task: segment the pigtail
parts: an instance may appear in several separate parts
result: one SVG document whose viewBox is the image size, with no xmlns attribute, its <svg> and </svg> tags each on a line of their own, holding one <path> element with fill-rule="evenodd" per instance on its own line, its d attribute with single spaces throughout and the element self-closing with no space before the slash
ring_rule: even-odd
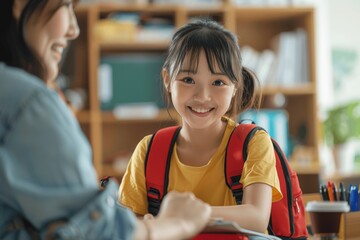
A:
<svg viewBox="0 0 360 240">
<path fill-rule="evenodd" d="M 245 67 L 242 68 L 243 87 L 239 106 L 240 108 L 238 112 L 239 113 L 244 111 L 250 108 L 259 108 L 260 106 L 261 99 L 260 84 L 254 72 L 249 69 Z"/>
</svg>

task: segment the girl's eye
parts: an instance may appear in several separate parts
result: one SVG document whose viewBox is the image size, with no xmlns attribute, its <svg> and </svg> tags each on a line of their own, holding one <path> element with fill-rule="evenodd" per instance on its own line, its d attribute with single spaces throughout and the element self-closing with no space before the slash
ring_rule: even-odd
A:
<svg viewBox="0 0 360 240">
<path fill-rule="evenodd" d="M 221 80 L 217 80 L 213 82 L 213 85 L 218 86 L 222 86 L 226 84 Z"/>
<path fill-rule="evenodd" d="M 193 79 L 189 77 L 185 77 L 184 79 L 183 77 L 183 82 L 189 84 L 193 84 L 194 82 L 194 80 Z"/>
</svg>

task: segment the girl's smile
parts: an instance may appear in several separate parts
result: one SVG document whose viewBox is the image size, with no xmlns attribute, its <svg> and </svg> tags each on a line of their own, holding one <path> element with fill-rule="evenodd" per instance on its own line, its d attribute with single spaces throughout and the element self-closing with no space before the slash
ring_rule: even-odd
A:
<svg viewBox="0 0 360 240">
<path fill-rule="evenodd" d="M 188 108 L 196 115 L 200 117 L 205 117 L 209 115 L 211 111 L 215 110 L 213 109 L 215 108 L 207 108 L 197 107 L 193 107 L 189 106 Z"/>
</svg>

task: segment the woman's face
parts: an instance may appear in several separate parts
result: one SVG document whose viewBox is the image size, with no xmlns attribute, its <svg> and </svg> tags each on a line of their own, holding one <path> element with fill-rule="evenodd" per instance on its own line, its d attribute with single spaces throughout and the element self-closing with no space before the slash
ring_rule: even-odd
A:
<svg viewBox="0 0 360 240">
<path fill-rule="evenodd" d="M 54 8 L 54 4 L 48 3 L 43 11 L 39 13 L 35 12 L 26 24 L 24 28 L 24 38 L 29 47 L 38 58 L 44 65 L 47 73 L 45 81 L 48 83 L 54 80 L 58 74 L 59 68 L 59 62 L 61 61 L 63 50 L 67 45 L 69 40 L 75 39 L 79 34 L 79 29 L 74 11 L 73 9 L 72 0 L 64 0 L 61 6 L 51 15 Z"/>
</svg>

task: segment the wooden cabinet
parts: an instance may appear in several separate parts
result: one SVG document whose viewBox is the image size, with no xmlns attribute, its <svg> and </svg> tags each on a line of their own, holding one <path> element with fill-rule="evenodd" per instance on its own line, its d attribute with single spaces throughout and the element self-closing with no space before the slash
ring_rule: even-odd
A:
<svg viewBox="0 0 360 240">
<path fill-rule="evenodd" d="M 171 119 L 165 110 L 161 110 L 157 118 L 145 120 L 137 119 L 119 120 L 115 118 L 111 112 L 101 111 L 98 95 L 98 67 L 101 57 L 114 53 L 119 54 L 137 52 L 166 53 L 169 41 L 137 41 L 101 42 L 95 37 L 95 24 L 112 12 L 125 13 L 137 13 L 141 16 L 165 18 L 173 23 L 176 27 L 180 27 L 194 17 L 205 16 L 215 19 L 237 34 L 241 46 L 248 45 L 259 51 L 270 48 L 272 39 L 282 32 L 295 30 L 300 27 L 307 31 L 307 48 L 309 79 L 308 83 L 290 87 L 282 86 L 263 87 L 262 91 L 263 97 L 263 108 L 272 96 L 279 93 L 285 96 L 287 104 L 285 108 L 289 116 L 289 131 L 291 136 L 299 139 L 301 134 L 303 139 L 302 143 L 310 152 L 310 161 L 305 162 L 297 162 L 290 160 L 295 170 L 301 175 L 312 174 L 318 174 L 318 142 L 319 126 L 317 122 L 315 50 L 314 39 L 314 10 L 310 8 L 283 7 L 277 8 L 245 8 L 233 5 L 227 1 L 222 5 L 214 7 L 198 7 L 194 8 L 188 7 L 161 5 L 122 5 L 116 4 L 80 5 L 77 10 L 81 32 L 81 36 L 71 46 L 71 55 L 74 60 L 74 79 L 72 87 L 84 87 L 88 94 L 86 108 L 76 115 L 92 145 L 94 154 L 94 164 L 100 177 L 107 175 L 116 175 L 121 179 L 121 172 L 116 172 L 111 164 L 103 164 L 106 160 L 125 151 L 131 153 L 138 142 L 142 137 L 162 127 L 175 124 L 177 117 Z"/>
</svg>

